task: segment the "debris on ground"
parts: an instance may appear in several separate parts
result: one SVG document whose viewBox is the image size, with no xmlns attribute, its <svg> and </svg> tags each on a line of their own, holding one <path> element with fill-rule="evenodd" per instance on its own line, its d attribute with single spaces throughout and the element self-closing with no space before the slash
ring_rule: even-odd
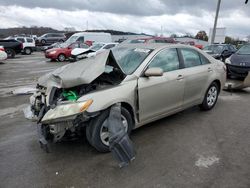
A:
<svg viewBox="0 0 250 188">
<path fill-rule="evenodd" d="M 10 92 L 13 94 L 16 95 L 23 95 L 32 94 L 36 92 L 38 90 L 36 88 L 28 87 L 21 87 L 23 88 L 18 88 Z"/>
</svg>

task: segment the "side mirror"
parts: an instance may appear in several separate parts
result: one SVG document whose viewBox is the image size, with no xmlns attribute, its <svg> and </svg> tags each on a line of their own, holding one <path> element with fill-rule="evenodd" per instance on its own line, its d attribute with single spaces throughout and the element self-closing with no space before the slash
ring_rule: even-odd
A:
<svg viewBox="0 0 250 188">
<path fill-rule="evenodd" d="M 144 75 L 147 77 L 158 76 L 162 76 L 163 74 L 163 70 L 161 68 L 155 67 L 151 67 L 153 68 L 149 68 L 145 71 Z"/>
</svg>

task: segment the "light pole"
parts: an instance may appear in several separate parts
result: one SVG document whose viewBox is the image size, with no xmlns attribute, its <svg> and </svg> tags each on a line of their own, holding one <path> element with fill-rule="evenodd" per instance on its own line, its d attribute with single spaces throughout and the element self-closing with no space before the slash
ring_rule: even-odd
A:
<svg viewBox="0 0 250 188">
<path fill-rule="evenodd" d="M 215 39 L 216 31 L 218 17 L 220 8 L 221 0 L 218 0 L 217 5 L 216 13 L 214 23 L 213 32 L 212 30 L 211 44 L 213 44 Z"/>
</svg>

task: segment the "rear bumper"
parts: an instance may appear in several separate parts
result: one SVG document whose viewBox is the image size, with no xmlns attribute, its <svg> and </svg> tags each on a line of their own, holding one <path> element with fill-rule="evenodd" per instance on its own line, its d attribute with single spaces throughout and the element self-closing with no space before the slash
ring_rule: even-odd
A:
<svg viewBox="0 0 250 188">
<path fill-rule="evenodd" d="M 229 64 L 226 64 L 227 68 L 227 71 L 228 75 L 233 76 L 244 79 L 245 78 L 247 77 L 249 70 L 250 72 L 250 67 L 242 66 L 237 66 Z"/>
</svg>

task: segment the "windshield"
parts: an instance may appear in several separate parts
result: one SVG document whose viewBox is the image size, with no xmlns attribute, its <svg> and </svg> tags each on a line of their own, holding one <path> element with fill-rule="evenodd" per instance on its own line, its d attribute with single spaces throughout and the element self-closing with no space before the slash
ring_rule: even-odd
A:
<svg viewBox="0 0 250 188">
<path fill-rule="evenodd" d="M 75 42 L 76 42 L 76 41 L 78 38 L 78 36 L 71 36 L 70 38 L 65 41 L 65 43 L 71 44 Z"/>
<path fill-rule="evenodd" d="M 90 49 L 90 50 L 97 51 L 103 47 L 104 45 L 105 44 L 101 44 L 97 43 L 99 44 L 94 44 Z"/>
<path fill-rule="evenodd" d="M 212 45 L 204 47 L 203 51 L 204 50 L 208 51 L 212 51 L 212 53 L 216 54 L 220 54 L 223 50 L 224 46 L 222 45 Z"/>
<path fill-rule="evenodd" d="M 117 62 L 125 74 L 132 74 L 137 68 L 145 59 L 151 52 L 152 51 L 151 49 L 143 48 L 137 48 L 119 47 L 115 47 L 117 48 L 112 49 L 113 54 Z"/>
<path fill-rule="evenodd" d="M 250 55 L 250 45 L 245 45 L 241 47 L 237 52 L 237 54 L 242 55 Z"/>
</svg>

